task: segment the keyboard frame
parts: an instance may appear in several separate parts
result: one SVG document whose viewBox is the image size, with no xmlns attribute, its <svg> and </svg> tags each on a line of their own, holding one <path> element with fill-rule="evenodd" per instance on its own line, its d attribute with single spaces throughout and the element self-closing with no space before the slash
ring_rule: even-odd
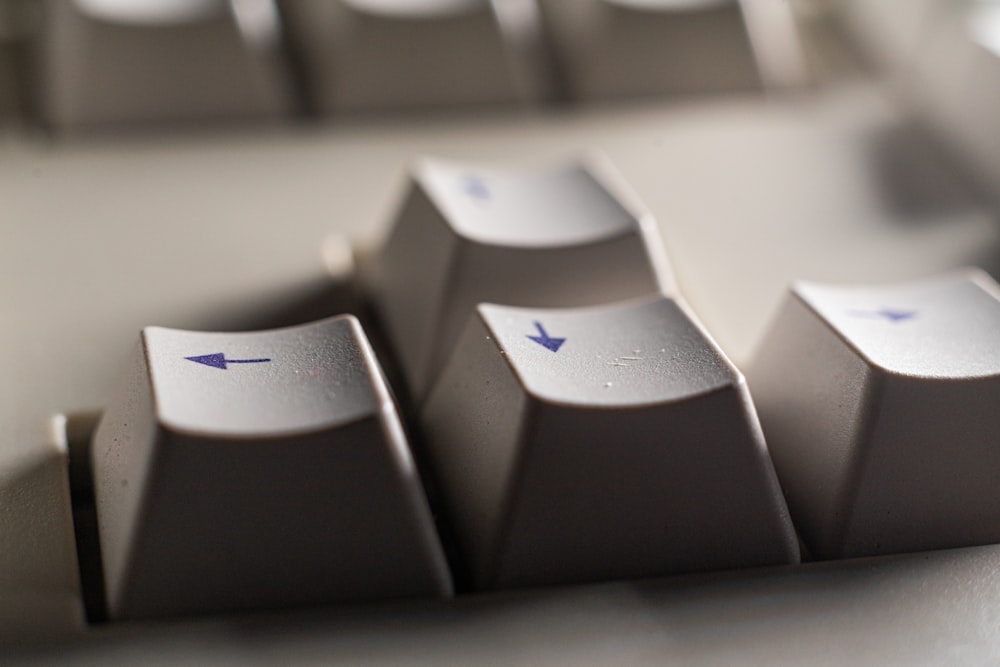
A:
<svg viewBox="0 0 1000 667">
<path fill-rule="evenodd" d="M 414 602 L 173 621 L 86 626 L 74 553 L 67 446 L 60 416 L 92 413 L 104 407 L 142 325 L 208 330 L 245 330 L 271 324 L 330 285 L 320 247 L 329 233 L 346 234 L 364 254 L 374 252 L 405 189 L 406 168 L 414 156 L 426 154 L 479 162 L 544 164 L 598 149 L 606 155 L 657 218 L 684 297 L 737 365 L 743 367 L 792 279 L 854 283 L 901 281 L 976 263 L 996 273 L 1000 239 L 995 213 L 927 139 L 911 127 L 882 87 L 868 80 L 850 80 L 776 97 L 748 94 L 529 111 L 377 118 L 263 129 L 251 127 L 54 140 L 8 127 L 0 135 L 0 267 L 0 304 L 8 315 L 0 331 L 0 654 L 19 664 L 163 664 L 183 661 L 252 664 L 547 664 L 993 664 L 1000 658 L 1000 545 L 794 567 L 479 595 L 442 602 Z"/>
</svg>

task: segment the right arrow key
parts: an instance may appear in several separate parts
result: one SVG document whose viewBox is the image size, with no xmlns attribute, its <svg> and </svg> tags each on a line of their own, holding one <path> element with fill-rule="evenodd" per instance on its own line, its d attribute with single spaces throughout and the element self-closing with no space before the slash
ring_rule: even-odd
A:
<svg viewBox="0 0 1000 667">
<path fill-rule="evenodd" d="M 797 528 L 814 557 L 839 558 L 1000 542 L 1000 492 L 996 476 L 1000 465 L 1000 288 L 984 272 L 966 271 L 922 281 L 892 285 L 843 287 L 801 283 L 794 287 L 748 373 L 772 456 Z"/>
<path fill-rule="evenodd" d="M 481 304 L 471 318 L 422 411 L 429 457 L 474 587 L 484 589 L 651 576 L 688 571 L 790 563 L 798 560 L 798 544 L 742 377 L 679 303 L 665 297 L 573 309 L 533 309 Z"/>
</svg>

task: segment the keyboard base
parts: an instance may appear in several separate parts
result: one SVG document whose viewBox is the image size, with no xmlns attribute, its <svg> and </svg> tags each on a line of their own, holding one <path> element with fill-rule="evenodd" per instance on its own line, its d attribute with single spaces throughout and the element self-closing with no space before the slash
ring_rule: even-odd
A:
<svg viewBox="0 0 1000 667">
<path fill-rule="evenodd" d="M 1000 546 L 983 547 L 771 569 L 469 597 L 446 603 L 423 602 L 145 624 L 106 625 L 92 631 L 86 640 L 25 647 L 5 664 L 42 665 L 300 664 L 517 665 L 590 665 L 737 664 L 750 666 L 875 664 L 890 665 L 995 664 L 1000 657 L 1000 604 Z"/>
<path fill-rule="evenodd" d="M 28 664 L 56 661 L 103 664 L 191 660 L 268 664 L 370 658 L 375 662 L 584 664 L 690 662 L 764 664 L 843 664 L 849 660 L 885 664 L 985 663 L 998 656 L 1000 546 L 772 571 L 529 592 L 448 603 L 153 624 L 86 627 L 79 590 L 65 440 L 52 417 L 103 409 L 141 326 L 231 330 L 273 325 L 290 304 L 309 300 L 329 282 L 319 248 L 330 231 L 345 234 L 370 249 L 382 235 L 404 188 L 405 167 L 415 154 L 430 154 L 472 161 L 549 162 L 596 148 L 606 153 L 658 219 L 683 292 L 705 324 L 738 365 L 745 363 L 791 280 L 838 283 L 889 282 L 977 263 L 997 274 L 1000 240 L 995 214 L 904 121 L 876 86 L 856 81 L 790 97 L 724 96 L 529 114 L 393 118 L 255 132 L 245 128 L 207 135 L 124 136 L 52 144 L 22 135 L 0 135 L 0 191 L 8 236 L 0 245 L 0 265 L 11 279 L 0 281 L 0 302 L 13 316 L 0 327 L 0 367 L 11 381 L 0 384 L 0 633 L 9 639 L 74 637 L 17 655 Z"/>
</svg>

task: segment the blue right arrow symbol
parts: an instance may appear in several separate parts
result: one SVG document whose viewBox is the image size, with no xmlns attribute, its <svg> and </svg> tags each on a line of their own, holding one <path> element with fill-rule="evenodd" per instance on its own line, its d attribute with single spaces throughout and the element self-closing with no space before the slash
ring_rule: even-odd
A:
<svg viewBox="0 0 1000 667">
<path fill-rule="evenodd" d="M 887 319 L 890 321 L 895 322 L 903 321 L 912 318 L 916 316 L 916 311 L 898 310 L 884 308 L 876 312 L 878 315 Z"/>
<path fill-rule="evenodd" d="M 883 318 L 894 323 L 900 322 L 911 319 L 917 316 L 917 311 L 913 310 L 905 310 L 897 309 L 884 308 L 877 310 L 854 310 L 849 312 L 853 315 L 858 317 Z"/>
<path fill-rule="evenodd" d="M 533 341 L 541 345 L 552 352 L 557 352 L 565 342 L 567 338 L 558 338 L 549 336 L 540 322 L 535 321 L 534 325 L 538 331 L 539 335 L 537 336 L 528 335 L 527 337 Z"/>
</svg>

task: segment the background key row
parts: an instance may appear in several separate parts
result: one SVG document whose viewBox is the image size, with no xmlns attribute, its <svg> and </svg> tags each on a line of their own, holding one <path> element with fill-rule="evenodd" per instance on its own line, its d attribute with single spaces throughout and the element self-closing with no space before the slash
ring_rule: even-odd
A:
<svg viewBox="0 0 1000 667">
<path fill-rule="evenodd" d="M 12 3 L 0 19 L 28 45 L 18 57 L 23 93 L 49 126 L 61 130 L 213 120 L 292 118 L 299 116 L 448 108 L 519 107 L 591 99 L 756 90 L 804 82 L 805 66 L 789 8 L 783 3 L 700 0 L 695 2 L 614 0 L 370 0 L 158 0 L 149 3 L 118 0 L 54 0 L 44 3 Z"/>
</svg>

